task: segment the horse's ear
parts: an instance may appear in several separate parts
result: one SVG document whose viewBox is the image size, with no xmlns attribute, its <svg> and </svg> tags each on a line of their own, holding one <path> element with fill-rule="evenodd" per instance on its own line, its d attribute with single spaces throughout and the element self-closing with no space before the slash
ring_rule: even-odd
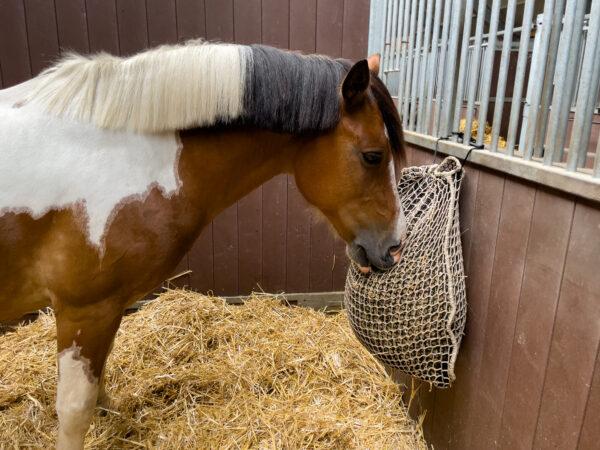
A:
<svg viewBox="0 0 600 450">
<path fill-rule="evenodd" d="M 379 53 L 375 53 L 367 58 L 368 65 L 370 70 L 375 73 L 379 73 L 380 65 L 380 55 Z"/>
<path fill-rule="evenodd" d="M 342 95 L 347 105 L 354 106 L 358 104 L 364 100 L 365 94 L 370 82 L 370 74 L 367 60 L 361 60 L 353 65 L 344 79 L 342 85 Z"/>
</svg>

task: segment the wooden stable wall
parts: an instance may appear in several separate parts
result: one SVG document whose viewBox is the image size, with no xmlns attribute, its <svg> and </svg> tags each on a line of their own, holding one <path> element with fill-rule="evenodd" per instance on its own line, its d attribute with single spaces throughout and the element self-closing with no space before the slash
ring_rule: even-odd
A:
<svg viewBox="0 0 600 450">
<path fill-rule="evenodd" d="M 456 368 L 457 380 L 451 390 L 429 390 L 429 385 L 420 385 L 419 396 L 412 409 L 417 414 L 427 410 L 424 428 L 426 438 L 436 449 L 546 449 L 598 449 L 600 445 L 600 360 L 598 356 L 600 337 L 600 206 L 496 172 L 487 170 L 468 164 L 461 192 L 460 208 L 468 301 L 467 327 Z M 409 164 L 432 164 L 432 152 L 423 149 L 409 148 Z"/>
<path fill-rule="evenodd" d="M 55 0 L 1 0 L 0 5 L 0 86 L 9 87 L 36 75 L 62 51 L 71 49 L 82 53 L 104 51 L 121 55 L 130 55 L 150 46 L 200 37 L 227 42 L 258 43 L 356 60 L 365 57 L 367 51 L 369 8 L 368 0 Z M 311 212 L 296 188 L 293 178 L 284 175 L 275 178 L 222 213 L 205 231 L 177 269 L 177 274 L 190 268 L 193 273 L 180 279 L 178 285 L 186 284 L 201 291 L 211 290 L 220 295 L 247 294 L 259 285 L 267 291 L 305 292 L 339 290 L 343 288 L 347 264 L 343 243 L 333 237 L 328 225 Z"/>
</svg>

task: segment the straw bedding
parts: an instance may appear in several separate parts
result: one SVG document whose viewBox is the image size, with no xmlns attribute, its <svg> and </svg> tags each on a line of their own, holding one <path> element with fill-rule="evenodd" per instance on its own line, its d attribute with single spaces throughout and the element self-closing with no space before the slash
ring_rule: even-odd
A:
<svg viewBox="0 0 600 450">
<path fill-rule="evenodd" d="M 344 314 L 329 315 L 311 310 L 283 305 L 279 300 L 254 296 L 242 306 L 229 306 L 221 299 L 208 297 L 187 291 L 169 291 L 134 314 L 124 318 L 107 369 L 107 391 L 116 404 L 107 409 L 97 408 L 86 442 L 89 448 L 304 448 L 427 448 L 419 426 L 407 418 L 401 390 L 386 374 L 384 369 L 355 339 Z M 57 376 L 54 317 L 43 313 L 35 322 L 0 335 L 0 448 L 28 446 L 47 448 L 52 447 L 57 431 L 57 420 L 54 408 Z"/>
</svg>

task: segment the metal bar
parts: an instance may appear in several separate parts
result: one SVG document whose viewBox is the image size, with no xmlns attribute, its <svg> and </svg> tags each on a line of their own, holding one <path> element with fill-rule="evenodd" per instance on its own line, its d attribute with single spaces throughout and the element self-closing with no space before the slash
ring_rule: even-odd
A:
<svg viewBox="0 0 600 450">
<path fill-rule="evenodd" d="M 413 100 L 410 96 L 411 90 L 410 90 L 412 79 L 412 70 L 414 62 L 414 54 L 413 50 L 415 46 L 415 27 L 417 12 L 417 8 L 418 0 L 412 0 L 410 22 L 410 30 L 409 30 L 407 66 L 406 81 L 404 87 L 403 112 L 402 116 L 403 126 L 406 130 L 408 126 L 409 118 L 409 109 Z"/>
<path fill-rule="evenodd" d="M 422 37 L 424 13 L 424 8 L 425 6 L 423 1 L 419 1 L 418 15 L 416 33 L 416 43 L 414 55 L 415 63 L 414 61 L 413 79 L 411 89 L 411 97 L 412 107 L 410 108 L 409 125 L 408 129 L 415 130 L 416 109 L 421 107 L 417 100 L 418 87 L 421 63 L 421 53 Z"/>
<path fill-rule="evenodd" d="M 583 60 L 581 67 L 581 75 L 577 101 L 575 117 L 572 130 L 567 161 L 567 170 L 575 171 L 577 167 L 585 166 L 585 162 L 590 138 L 590 132 L 593 119 L 593 110 L 598 91 L 598 85 L 600 78 L 600 46 L 598 42 L 600 33 L 600 0 L 592 0 L 589 27 Z"/>
<path fill-rule="evenodd" d="M 394 64 L 393 64 L 395 68 L 400 68 L 401 60 L 401 51 L 403 47 L 403 40 L 402 36 L 403 30 L 403 20 L 405 11 L 404 10 L 405 4 L 405 0 L 400 0 L 398 8 L 398 24 L 396 38 L 397 45 L 397 49 L 395 57 Z"/>
<path fill-rule="evenodd" d="M 550 109 L 556 64 L 561 32 L 565 0 L 555 0 L 555 4 L 552 25 L 551 34 L 546 65 L 544 72 L 545 74 L 542 91 L 542 95 L 536 130 L 536 134 L 534 146 L 534 156 L 541 157 L 543 153 L 544 138 L 546 134 L 548 114 Z"/>
<path fill-rule="evenodd" d="M 397 22 L 398 16 L 397 12 L 398 4 L 399 0 L 393 0 L 392 7 L 392 22 L 389 41 L 390 43 L 388 53 L 388 59 L 387 66 L 393 68 L 394 66 L 393 64 L 395 56 L 397 43 L 395 42 L 394 37 L 396 33 Z"/>
<path fill-rule="evenodd" d="M 460 15 L 462 11 L 462 0 L 454 0 L 451 19 L 449 40 L 447 56 L 448 64 L 446 74 L 446 80 L 444 92 L 444 99 L 442 103 L 441 126 L 440 134 L 444 136 L 450 135 L 449 126 L 451 122 L 453 110 L 453 96 L 455 88 L 456 56 L 458 45 L 458 37 L 460 29 Z"/>
<path fill-rule="evenodd" d="M 408 24 L 410 12 L 410 0 L 406 0 L 404 6 L 403 21 L 401 47 L 401 57 L 399 69 L 398 99 L 398 110 L 401 115 L 404 98 L 403 94 L 406 77 L 406 68 L 407 64 L 406 57 L 407 56 L 406 45 L 408 38 Z"/>
<path fill-rule="evenodd" d="M 385 61 L 385 56 L 386 38 L 384 30 L 387 25 L 387 14 L 388 5 L 390 0 L 385 0 L 383 5 L 382 14 L 383 20 L 382 18 L 381 44 L 380 43 L 381 54 L 381 58 L 382 64 L 380 64 L 380 74 L 383 75 L 384 66 L 383 61 Z"/>
<path fill-rule="evenodd" d="M 385 0 L 372 0 L 370 6 L 369 27 L 368 56 L 377 53 L 383 56 L 381 44 L 382 40 L 381 34 L 384 28 L 385 12 L 384 10 L 385 6 Z"/>
<path fill-rule="evenodd" d="M 564 144 L 564 134 L 559 132 L 561 127 L 561 119 L 565 123 L 565 132 L 571 106 L 571 91 L 569 87 L 569 81 L 573 82 L 572 77 L 569 76 L 569 72 L 574 72 L 576 68 L 568 67 L 574 60 L 574 55 L 570 54 L 578 51 L 579 43 L 576 36 L 581 34 L 576 29 L 581 22 L 576 19 L 581 13 L 583 0 L 567 0 L 563 28 L 559 44 L 554 81 L 554 89 L 552 99 L 552 104 L 548 126 L 548 132 L 546 136 L 546 147 L 544 155 L 544 164 L 552 165 L 554 161 L 562 159 Z"/>
<path fill-rule="evenodd" d="M 392 13 L 392 8 L 390 3 L 395 3 L 395 0 L 387 0 L 386 11 L 386 28 L 382 58 L 382 63 L 384 70 L 388 68 L 389 55 L 391 50 L 391 35 Z"/>
<path fill-rule="evenodd" d="M 425 40 L 423 48 L 422 68 L 423 68 L 419 86 L 419 102 L 417 124 L 417 130 L 420 132 L 424 132 L 424 113 L 426 110 L 426 105 L 427 101 L 425 89 L 430 79 L 430 71 L 431 63 L 430 58 L 431 52 L 429 51 L 431 34 L 431 27 L 433 4 L 433 0 L 427 0 L 427 7 L 425 23 Z"/>
<path fill-rule="evenodd" d="M 458 131 L 460 126 L 460 121 L 464 99 L 464 95 L 467 71 L 469 63 L 468 55 L 471 26 L 473 11 L 473 4 L 474 0 L 466 0 L 463 28 L 462 40 L 460 58 L 459 57 L 460 64 L 458 76 L 456 96 L 454 118 L 452 125 L 452 131 Z M 457 141 L 458 136 L 454 135 L 452 139 L 453 141 Z"/>
<path fill-rule="evenodd" d="M 473 115 L 473 108 L 477 91 L 478 75 L 481 53 L 481 48 L 483 29 L 485 14 L 485 0 L 479 0 L 478 6 L 476 26 L 476 34 L 470 70 L 469 84 L 466 117 L 464 133 L 464 142 L 470 143 Z"/>
<path fill-rule="evenodd" d="M 481 95 L 478 118 L 478 131 L 476 143 L 478 145 L 483 144 L 486 120 L 489 104 L 493 66 L 495 53 L 496 41 L 500 8 L 500 0 L 493 0 L 489 31 L 489 35 L 485 57 L 483 77 L 480 90 Z"/>
<path fill-rule="evenodd" d="M 439 59 L 436 89 L 436 100 L 433 127 L 433 134 L 438 137 L 439 134 L 439 128 L 443 86 L 445 79 L 445 71 L 448 36 L 449 32 L 450 10 L 452 0 L 445 0 L 443 25 L 442 26 L 442 43 L 440 49 L 440 55 Z"/>
<path fill-rule="evenodd" d="M 434 19 L 432 41 L 432 51 L 429 60 L 427 74 L 428 78 L 427 91 L 427 98 L 425 116 L 423 128 L 423 131 L 428 134 L 431 132 L 431 112 L 433 100 L 433 95 L 436 76 L 436 70 L 440 70 L 437 66 L 438 50 L 438 42 L 440 27 L 440 22 L 442 6 L 442 0 L 436 0 L 436 3 Z"/>
<path fill-rule="evenodd" d="M 600 178 L 600 139 L 598 139 L 597 147 L 596 148 L 594 164 L 593 173 L 593 177 L 596 178 Z"/>
<path fill-rule="evenodd" d="M 518 121 L 521 103 L 521 97 L 523 88 L 527 59 L 531 25 L 533 17 L 533 12 L 534 0 L 527 0 L 525 4 L 518 58 L 517 62 L 516 73 L 511 108 L 506 148 L 506 153 L 510 156 L 514 156 L 514 147 L 516 139 Z"/>
</svg>

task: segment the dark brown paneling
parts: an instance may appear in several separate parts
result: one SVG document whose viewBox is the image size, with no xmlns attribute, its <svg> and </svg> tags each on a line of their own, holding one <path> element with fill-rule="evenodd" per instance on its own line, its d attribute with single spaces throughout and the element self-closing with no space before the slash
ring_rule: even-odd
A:
<svg viewBox="0 0 600 450">
<path fill-rule="evenodd" d="M 57 59 L 59 53 L 58 38 L 54 3 L 43 0 L 24 0 L 24 7 L 26 15 L 29 53 L 32 75 L 36 75 L 39 73 L 52 62 Z"/>
<path fill-rule="evenodd" d="M 597 296 L 600 291 L 600 278 L 598 274 L 598 263 L 600 252 L 600 210 L 584 203 L 576 203 L 572 228 L 561 288 L 548 364 L 534 443 L 534 448 L 554 448 L 567 449 L 576 448 L 579 433 L 581 429 L 600 338 L 600 303 Z"/>
<path fill-rule="evenodd" d="M 148 38 L 146 16 L 146 9 L 145 0 L 117 0 L 117 13 L 119 36 L 120 53 L 123 55 L 132 55 L 148 47 Z"/>
<path fill-rule="evenodd" d="M 162 44 L 171 44 L 176 43 L 178 39 L 177 32 L 177 24 L 175 0 L 146 0 L 148 37 L 149 46 L 152 47 Z"/>
<path fill-rule="evenodd" d="M 55 0 L 56 15 L 59 43 L 61 52 L 70 51 L 75 51 L 81 53 L 85 53 L 89 52 L 89 46 L 87 20 L 85 0 Z"/>
<path fill-rule="evenodd" d="M 234 0 L 234 7 L 235 41 L 240 44 L 253 44 L 262 42 L 262 28 L 261 5 L 261 0 Z"/>
<path fill-rule="evenodd" d="M 205 0 L 206 28 L 206 37 L 210 40 L 217 40 L 225 42 L 233 42 L 234 38 L 233 7 L 233 0 Z"/>
<path fill-rule="evenodd" d="M 512 354 L 503 411 L 503 416 L 499 442 L 500 448 L 523 449 L 532 448 L 543 384 L 552 330 L 574 207 L 572 200 L 538 188 L 531 223 L 530 239 L 528 244 L 519 304 L 512 346 Z"/>
<path fill-rule="evenodd" d="M 177 25 L 178 35 L 178 40 L 183 41 L 194 38 L 205 37 L 206 35 L 205 10 L 205 4 L 204 0 L 176 0 Z"/>
<path fill-rule="evenodd" d="M 593 450 L 597 449 L 600 442 L 600 358 L 597 354 L 592 384 L 586 409 L 584 422 L 581 433 L 579 442 L 577 447 L 581 450 Z"/>
<path fill-rule="evenodd" d="M 327 55 L 333 57 L 342 57 L 342 50 L 344 5 L 344 0 L 319 0 L 317 4 L 316 49 L 318 53 Z"/>
<path fill-rule="evenodd" d="M 238 231 L 239 253 L 239 287 L 238 292 L 249 293 L 258 290 L 262 283 L 262 249 L 263 245 L 262 226 L 262 188 L 258 188 L 238 202 Z"/>
<path fill-rule="evenodd" d="M 310 243 L 310 207 L 299 191 L 294 180 L 291 176 L 288 179 L 287 226 L 287 246 L 286 271 L 286 292 L 309 292 Z"/>
<path fill-rule="evenodd" d="M 287 175 L 283 174 L 274 178 L 263 185 L 262 201 L 263 207 L 263 220 L 262 224 L 263 242 L 262 254 L 263 268 L 263 289 L 268 292 L 277 292 L 285 290 L 286 280 L 286 240 L 287 218 Z"/>
<path fill-rule="evenodd" d="M 289 47 L 289 4 L 287 1 L 275 0 L 262 0 L 262 43 L 268 45 L 284 49 Z"/>
<path fill-rule="evenodd" d="M 88 23 L 88 31 L 90 51 L 95 52 L 104 51 L 114 55 L 119 55 L 119 40 L 117 18 L 117 10 L 115 2 L 103 0 L 86 0 L 87 15 Z"/>
<path fill-rule="evenodd" d="M 289 4 L 290 12 L 290 34 L 289 38 L 290 44 L 290 48 L 294 50 L 299 50 L 305 53 L 314 53 L 316 48 L 316 0 L 290 0 Z"/>
<path fill-rule="evenodd" d="M 535 195 L 535 189 L 528 185 L 508 178 L 505 185 L 495 253 L 485 329 L 485 338 L 479 377 L 480 381 L 474 403 L 477 413 L 472 415 L 472 431 L 471 446 L 478 448 L 491 448 L 498 439 L 500 428 L 512 346 L 512 340 L 519 301 L 520 291 Z"/>
<path fill-rule="evenodd" d="M 214 292 L 218 295 L 235 295 L 238 291 L 238 264 L 239 260 L 238 255 L 238 221 L 237 204 L 234 204 L 221 213 L 213 222 L 214 264 Z"/>
<path fill-rule="evenodd" d="M 309 289 L 313 292 L 326 291 L 332 290 L 333 276 L 332 272 L 334 263 L 333 256 L 333 239 L 331 227 L 325 218 L 318 212 L 314 210 L 311 220 L 310 243 Z"/>
<path fill-rule="evenodd" d="M 214 289 L 213 238 L 213 225 L 211 222 L 200 235 L 189 253 L 189 267 L 192 272 L 190 275 L 190 283 L 193 288 L 201 292 L 205 293 Z"/>
<path fill-rule="evenodd" d="M 355 61 L 365 58 L 368 48 L 369 18 L 369 3 L 361 0 L 344 0 L 343 4 L 344 8 L 343 23 L 342 57 Z"/>
<path fill-rule="evenodd" d="M 27 31 L 23 4 L 21 0 L 6 0 L 0 2 L 0 62 L 2 69 L 2 78 L 4 87 L 8 87 L 17 84 L 30 78 L 31 72 L 28 50 Z"/>
<path fill-rule="evenodd" d="M 334 247 L 332 279 L 332 290 L 337 291 L 344 290 L 346 277 L 349 265 L 349 260 L 346 254 L 346 243 L 338 236 L 334 234 Z"/>
</svg>

